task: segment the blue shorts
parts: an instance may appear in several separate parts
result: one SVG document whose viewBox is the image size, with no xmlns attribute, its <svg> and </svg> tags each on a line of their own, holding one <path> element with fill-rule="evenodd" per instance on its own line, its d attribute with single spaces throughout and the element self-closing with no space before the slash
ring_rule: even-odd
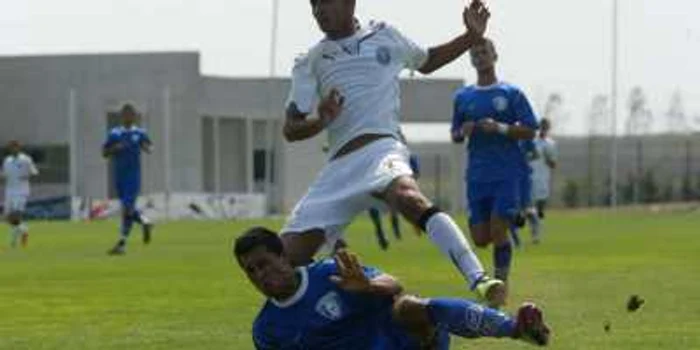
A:
<svg viewBox="0 0 700 350">
<path fill-rule="evenodd" d="M 494 215 L 504 219 L 510 220 L 514 217 L 518 210 L 520 179 L 516 180 L 505 180 L 489 182 L 481 182 L 469 181 L 467 187 L 467 196 L 469 211 L 469 219 L 470 225 L 474 225 L 489 222 Z"/>
<path fill-rule="evenodd" d="M 520 180 L 519 189 L 519 209 L 524 210 L 532 206 L 532 178 L 531 174 L 527 174 L 522 176 Z"/>
</svg>

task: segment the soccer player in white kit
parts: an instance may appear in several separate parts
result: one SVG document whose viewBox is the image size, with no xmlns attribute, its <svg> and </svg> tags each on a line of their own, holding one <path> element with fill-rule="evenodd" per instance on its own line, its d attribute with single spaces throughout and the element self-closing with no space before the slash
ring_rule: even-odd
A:
<svg viewBox="0 0 700 350">
<path fill-rule="evenodd" d="M 537 244 L 541 241 L 542 223 L 545 216 L 545 210 L 548 199 L 550 195 L 551 174 L 557 165 L 557 153 L 556 142 L 548 135 L 551 128 L 551 123 L 549 119 L 543 118 L 540 123 L 540 129 L 538 137 L 534 140 L 536 151 L 539 156 L 531 161 L 530 165 L 533 171 L 532 176 L 532 196 L 536 209 L 536 217 L 532 214 L 531 225 L 533 243 Z"/>
<path fill-rule="evenodd" d="M 367 210 L 374 199 L 379 198 L 398 210 L 406 219 L 422 228 L 445 255 L 453 262 L 472 290 L 476 290 L 492 307 L 505 304 L 506 292 L 503 282 L 489 278 L 457 224 L 446 214 L 432 204 L 421 192 L 409 166 L 409 151 L 398 135 L 400 98 L 399 75 L 405 68 L 428 74 L 455 60 L 483 37 L 490 14 L 480 0 L 475 0 L 462 12 L 466 32 L 445 44 L 426 49 L 407 38 L 395 28 L 383 23 L 375 23 L 365 27 L 357 26 L 354 20 L 355 0 L 311 0 L 312 12 L 325 37 L 296 61 L 292 73 L 292 84 L 287 103 L 284 137 L 290 142 L 308 139 L 326 130 L 329 141 L 329 160 L 291 214 L 282 231 L 282 239 L 289 259 L 296 266 L 308 264 L 323 245 L 334 247 L 344 229 L 356 215 Z M 317 117 L 308 118 L 315 110 Z"/>
<path fill-rule="evenodd" d="M 17 245 L 17 241 L 21 239 L 21 243 L 22 247 L 26 247 L 28 243 L 28 227 L 23 221 L 22 215 L 25 210 L 30 193 L 30 186 L 29 181 L 30 177 L 38 175 L 38 171 L 31 157 L 21 151 L 21 144 L 17 141 L 13 140 L 8 143 L 8 148 L 9 154 L 4 160 L 1 175 L 5 183 L 5 194 L 4 211 L 7 221 L 11 227 L 10 246 L 14 249 Z"/>
</svg>

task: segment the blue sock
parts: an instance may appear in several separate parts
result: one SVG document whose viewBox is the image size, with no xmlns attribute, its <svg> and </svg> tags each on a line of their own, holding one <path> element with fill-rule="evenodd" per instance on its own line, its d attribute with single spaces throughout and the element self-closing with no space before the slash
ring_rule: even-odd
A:
<svg viewBox="0 0 700 350">
<path fill-rule="evenodd" d="M 516 247 L 520 247 L 520 239 L 519 235 L 518 228 L 515 224 L 512 224 L 510 228 L 510 233 L 513 243 L 515 246 Z"/>
<path fill-rule="evenodd" d="M 396 238 L 399 239 L 401 238 L 400 226 L 399 217 L 397 213 L 392 213 L 391 216 L 392 227 Z"/>
<path fill-rule="evenodd" d="M 509 241 L 499 246 L 494 246 L 493 256 L 494 260 L 494 266 L 495 268 L 494 277 L 503 281 L 507 281 L 511 264 L 512 258 L 512 246 Z"/>
<path fill-rule="evenodd" d="M 122 218 L 121 227 L 120 231 L 121 235 L 120 244 L 125 244 L 126 240 L 129 236 L 134 222 L 133 215 L 123 215 Z"/>
<path fill-rule="evenodd" d="M 431 321 L 435 326 L 446 330 L 451 334 L 467 338 L 490 337 L 511 337 L 515 331 L 516 321 L 510 316 L 500 311 L 488 308 L 475 302 L 463 299 L 447 298 L 438 298 L 429 300 L 428 307 L 428 311 Z"/>
</svg>

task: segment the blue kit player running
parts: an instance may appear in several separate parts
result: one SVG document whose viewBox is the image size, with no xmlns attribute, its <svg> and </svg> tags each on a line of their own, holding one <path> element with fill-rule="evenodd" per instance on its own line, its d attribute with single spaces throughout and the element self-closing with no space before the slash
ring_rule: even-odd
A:
<svg viewBox="0 0 700 350">
<path fill-rule="evenodd" d="M 527 165 L 519 144 L 521 140 L 530 140 L 534 138 L 537 122 L 527 98 L 517 87 L 498 81 L 495 72 L 495 65 L 497 58 L 495 47 L 490 40 L 485 39 L 470 50 L 471 62 L 477 72 L 478 78 L 477 84 L 461 88 L 456 94 L 451 132 L 453 141 L 458 143 L 469 137 L 467 149 L 468 164 L 465 177 L 470 218 L 469 219 L 471 235 L 476 246 L 485 247 L 493 243 L 494 271 L 495 277 L 504 281 L 508 278 L 512 257 L 512 248 L 508 233 L 509 228 L 518 210 L 519 182 L 526 172 Z"/>
<path fill-rule="evenodd" d="M 152 143 L 145 130 L 136 126 L 137 111 L 132 105 L 126 104 L 121 108 L 122 125 L 114 128 L 110 132 L 103 146 L 103 156 L 112 160 L 113 171 L 115 182 L 115 186 L 122 208 L 122 219 L 120 231 L 120 239 L 112 249 L 107 252 L 111 255 L 120 255 L 125 253 L 125 246 L 134 222 L 142 224 L 143 240 L 145 244 L 150 243 L 153 226 L 148 219 L 137 210 L 136 203 L 140 190 L 141 176 L 141 152 L 150 153 Z"/>
<path fill-rule="evenodd" d="M 237 261 L 251 282 L 267 299 L 253 325 L 253 341 L 256 349 L 265 350 L 331 349 L 336 350 L 392 350 L 449 349 L 449 334 L 468 338 L 487 337 L 517 339 L 539 345 L 547 345 L 550 332 L 545 323 L 542 311 L 531 303 L 522 304 L 516 318 L 465 299 L 442 298 L 424 299 L 402 294 L 402 287 L 395 278 L 374 268 L 360 265 L 357 256 L 344 250 L 339 251 L 334 259 L 323 260 L 313 264 L 294 268 L 284 250 L 282 242 L 276 233 L 262 227 L 254 227 L 236 239 L 233 250 Z"/>
</svg>

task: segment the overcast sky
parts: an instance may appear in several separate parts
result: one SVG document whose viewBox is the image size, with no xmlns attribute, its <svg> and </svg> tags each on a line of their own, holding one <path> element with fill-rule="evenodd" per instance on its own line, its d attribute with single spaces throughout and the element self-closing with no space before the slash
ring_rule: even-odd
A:
<svg viewBox="0 0 700 350">
<path fill-rule="evenodd" d="M 204 74 L 230 76 L 264 76 L 268 74 L 272 0 L 0 0 L 0 55 L 181 50 L 196 50 L 202 53 L 202 70 Z M 585 116 L 593 96 L 610 91 L 611 21 L 612 0 L 488 0 L 493 16 L 488 34 L 495 39 L 500 52 L 499 73 L 502 79 L 520 85 L 529 95 L 534 105 L 540 110 L 549 92 L 560 92 L 565 97 L 565 109 L 571 115 L 566 130 L 572 132 L 587 130 Z M 625 118 L 624 106 L 630 89 L 639 84 L 647 93 L 651 110 L 657 115 L 656 128 L 664 127 L 662 114 L 667 110 L 671 94 L 677 90 L 682 91 L 687 114 L 700 116 L 700 34 L 700 0 L 620 0 L 620 126 Z M 445 41 L 461 31 L 461 8 L 466 0 L 358 0 L 358 17 L 363 20 L 376 19 L 392 23 L 413 39 L 427 46 Z M 275 69 L 278 75 L 287 76 L 294 57 L 321 37 L 311 17 L 307 0 L 280 0 L 279 46 Z M 434 76 L 474 80 L 467 61 L 463 59 L 439 72 Z"/>
</svg>

